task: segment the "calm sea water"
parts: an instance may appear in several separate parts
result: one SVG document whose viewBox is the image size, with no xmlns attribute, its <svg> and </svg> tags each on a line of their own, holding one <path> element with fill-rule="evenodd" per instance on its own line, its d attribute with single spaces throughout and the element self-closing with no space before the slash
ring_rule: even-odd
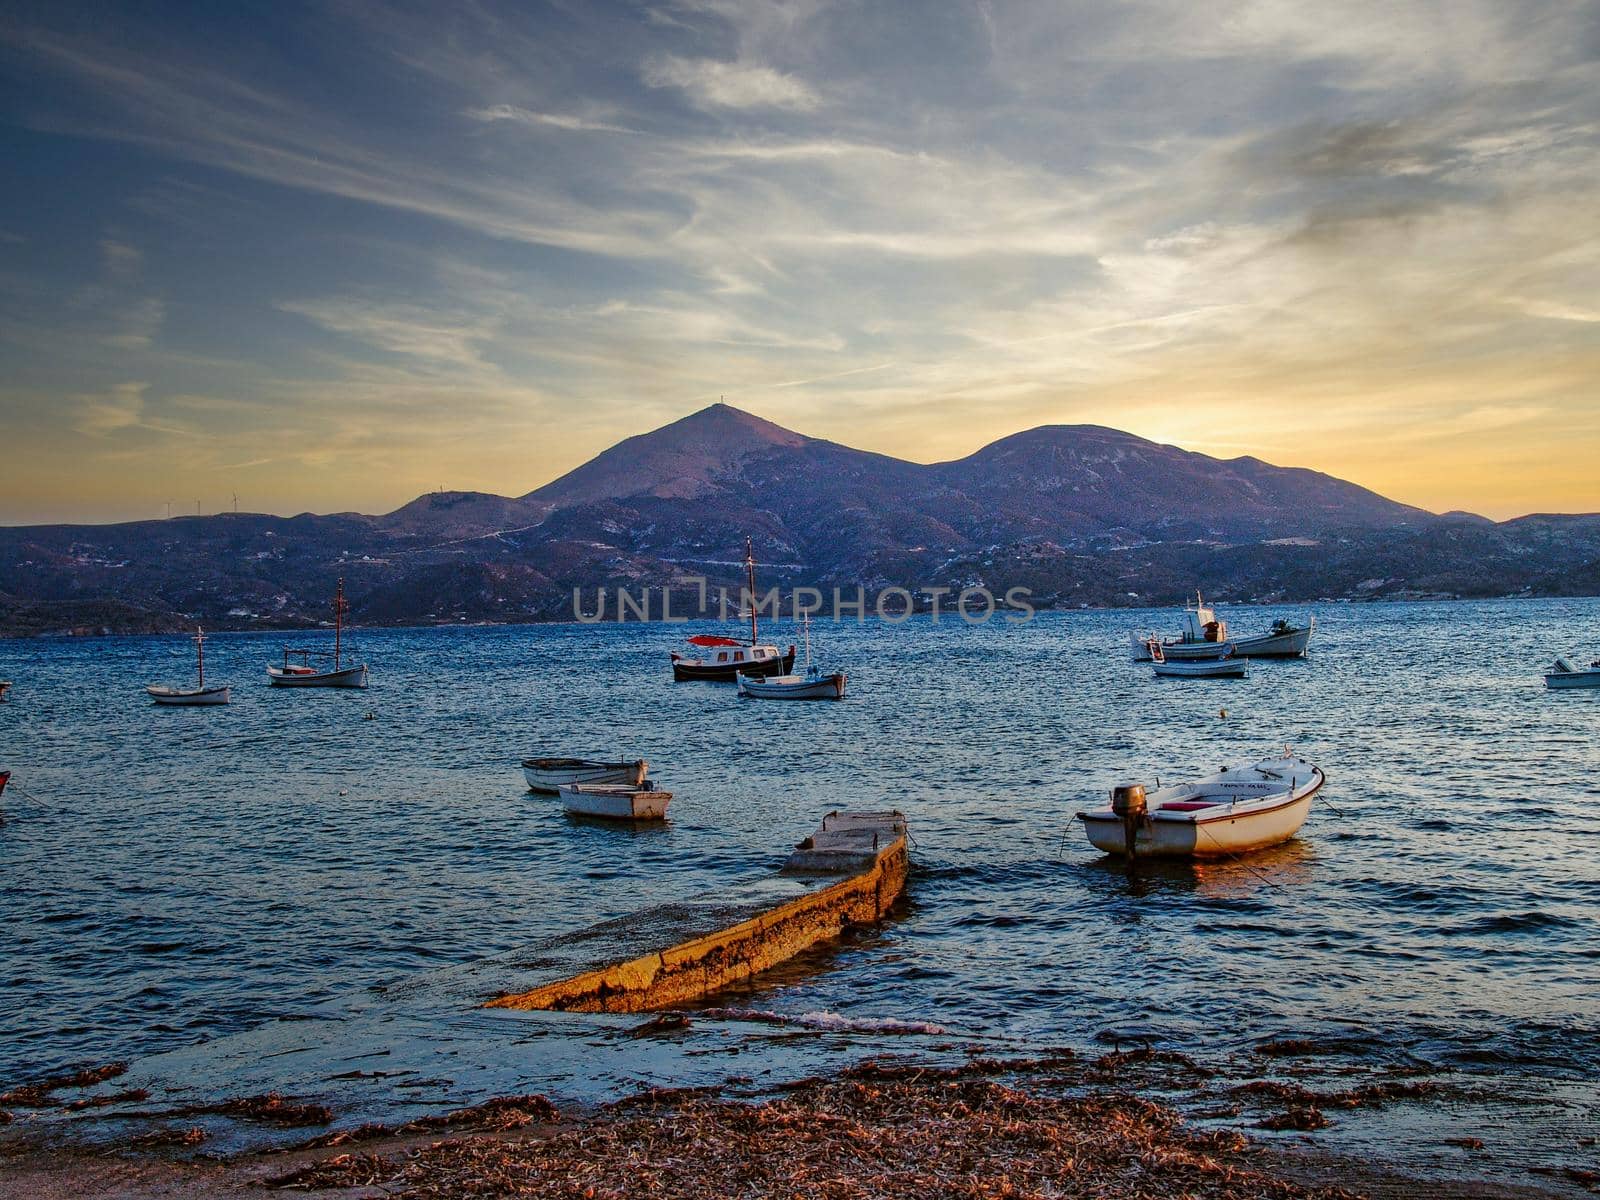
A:
<svg viewBox="0 0 1600 1200">
<path fill-rule="evenodd" d="M 374 684 L 368 693 L 269 690 L 262 672 L 280 637 L 218 634 L 207 642 L 208 675 L 235 685 L 229 709 L 155 709 L 143 699 L 143 683 L 188 679 L 193 646 L 177 637 L 0 642 L 0 676 L 16 683 L 0 714 L 0 762 L 20 784 L 0 804 L 0 1082 L 75 1062 L 129 1058 L 252 1026 L 338 996 L 768 872 L 829 808 L 897 806 L 911 816 L 916 868 L 904 917 L 832 954 L 827 969 L 783 973 L 762 985 L 766 1008 L 923 1020 L 982 1037 L 1087 1042 L 1109 1031 L 1151 1030 L 1174 1041 L 1229 1048 L 1272 1036 L 1338 1035 L 1384 1056 L 1583 1080 L 1600 1072 L 1600 693 L 1547 693 L 1538 672 L 1557 652 L 1600 653 L 1600 600 L 1321 607 L 1310 660 L 1255 663 L 1249 681 L 1158 681 L 1126 658 L 1129 625 L 1176 627 L 1173 613 L 1045 613 L 1029 625 L 911 622 L 820 627 L 821 661 L 851 673 L 848 702 L 802 705 L 740 702 L 728 686 L 671 683 L 666 658 L 687 627 L 575 626 L 363 631 Z M 1299 840 L 1241 863 L 1145 868 L 1136 879 L 1089 847 L 1069 818 L 1123 778 L 1174 779 L 1285 745 L 1323 765 L 1330 781 Z M 531 752 L 643 755 L 676 797 L 667 828 L 632 831 L 579 823 L 525 791 L 516 760 Z M 1264 608 L 1229 613 L 1241 634 L 1305 610 Z"/>
</svg>

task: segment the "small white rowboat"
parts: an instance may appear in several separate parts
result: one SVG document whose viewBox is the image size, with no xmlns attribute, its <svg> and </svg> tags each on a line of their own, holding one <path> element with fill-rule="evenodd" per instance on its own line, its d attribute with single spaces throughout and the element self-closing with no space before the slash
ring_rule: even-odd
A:
<svg viewBox="0 0 1600 1200">
<path fill-rule="evenodd" d="M 588 784 L 573 784 L 560 787 L 559 792 L 565 811 L 572 814 L 621 820 L 660 820 L 665 818 L 667 808 L 672 798 L 672 793 L 655 789 L 654 784 L 646 780 L 642 787 L 631 787 Z"/>
<path fill-rule="evenodd" d="M 191 689 L 173 688 L 150 684 L 145 690 L 155 704 L 188 706 L 209 705 L 224 705 L 230 703 L 230 686 L 216 686 Z"/>
<path fill-rule="evenodd" d="M 1209 777 L 1147 791 L 1140 785 L 1121 786 L 1113 794 L 1113 807 L 1076 814 L 1093 846 L 1108 854 L 1127 854 L 1127 829 L 1132 828 L 1134 857 L 1204 857 L 1233 855 L 1276 845 L 1294 836 L 1307 818 L 1312 798 L 1325 782 L 1324 771 L 1303 759 L 1287 756 L 1223 768 Z"/>
<path fill-rule="evenodd" d="M 1152 641 L 1149 648 L 1154 674 L 1159 677 L 1190 678 L 1243 678 L 1248 677 L 1249 659 L 1234 656 L 1230 646 L 1223 656 L 1199 660 L 1170 661 L 1167 657 L 1167 649 L 1158 643 Z"/>
<path fill-rule="evenodd" d="M 1600 660 L 1595 661 L 1587 668 L 1579 668 L 1568 658 L 1560 657 L 1552 665 L 1549 671 L 1544 677 L 1547 688 L 1554 689 L 1585 688 L 1600 688 Z"/>
<path fill-rule="evenodd" d="M 522 759 L 521 766 L 530 791 L 541 794 L 556 795 L 562 786 L 578 784 L 592 784 L 638 788 L 644 784 L 648 766 L 646 760 L 620 761 L 605 761 L 566 757 L 539 757 Z"/>
</svg>

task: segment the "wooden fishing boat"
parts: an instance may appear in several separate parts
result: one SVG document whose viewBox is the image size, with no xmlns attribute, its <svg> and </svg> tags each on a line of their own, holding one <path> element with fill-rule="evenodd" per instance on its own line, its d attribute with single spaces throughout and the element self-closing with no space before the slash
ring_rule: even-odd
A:
<svg viewBox="0 0 1600 1200">
<path fill-rule="evenodd" d="M 819 667 L 812 666 L 803 674 L 787 674 L 761 679 L 740 675 L 739 680 L 739 694 L 745 698 L 787 700 L 843 700 L 848 677 L 843 673 L 824 674 Z"/>
<path fill-rule="evenodd" d="M 7 694 L 12 685 L 11 681 L 0 680 L 0 702 L 6 702 Z"/>
<path fill-rule="evenodd" d="M 282 687 L 327 687 L 364 689 L 368 687 L 368 666 L 364 663 L 342 667 L 342 624 L 349 607 L 343 596 L 341 577 L 338 582 L 334 602 L 335 636 L 333 652 L 304 648 L 284 648 L 282 666 L 267 666 L 268 685 Z"/>
<path fill-rule="evenodd" d="M 193 688 L 176 688 L 159 685 L 148 685 L 145 690 L 155 704 L 172 706 L 204 706 L 229 704 L 231 699 L 231 688 L 226 685 L 206 686 L 204 671 L 204 645 L 205 637 L 201 628 L 197 627 L 194 639 L 197 649 L 197 685 Z"/>
<path fill-rule="evenodd" d="M 4 771 L 0 771 L 0 794 L 3 794 L 6 786 L 9 782 L 11 777 L 11 771 L 8 770 Z"/>
<path fill-rule="evenodd" d="M 645 781 L 648 765 L 646 760 L 620 761 L 606 761 L 567 757 L 523 758 L 521 765 L 530 791 L 555 796 L 563 785 L 586 784 L 640 787 Z"/>
<path fill-rule="evenodd" d="M 653 782 L 646 780 L 638 787 L 578 783 L 560 786 L 559 794 L 566 812 L 576 815 L 635 821 L 664 819 L 672 796 L 671 792 L 658 790 Z"/>
<path fill-rule="evenodd" d="M 704 650 L 703 654 L 692 657 L 673 652 L 671 658 L 674 681 L 698 680 L 703 681 L 734 682 L 743 676 L 765 677 L 788 674 L 793 668 L 796 650 L 792 644 L 784 653 L 775 645 L 760 643 L 755 598 L 754 558 L 751 540 L 747 537 L 747 552 L 745 561 L 751 605 L 748 614 L 750 625 L 749 643 L 718 635 L 698 635 L 688 638 L 689 643 Z"/>
<path fill-rule="evenodd" d="M 1152 641 L 1150 649 L 1150 657 L 1155 675 L 1159 677 L 1188 678 L 1244 678 L 1248 676 L 1249 659 L 1235 657 L 1229 647 L 1222 656 L 1201 660 L 1179 661 L 1169 661 L 1167 657 L 1167 647 Z"/>
<path fill-rule="evenodd" d="M 847 676 L 842 672 L 826 673 L 811 663 L 811 644 L 809 632 L 809 616 L 804 622 L 806 670 L 799 674 L 786 674 L 760 678 L 741 674 L 738 678 L 739 695 L 744 698 L 786 700 L 840 700 L 844 698 Z"/>
<path fill-rule="evenodd" d="M 1245 637 L 1230 636 L 1226 621 L 1218 618 L 1197 592 L 1195 604 L 1184 609 L 1182 628 L 1177 638 L 1163 639 L 1151 633 L 1136 631 L 1130 633 L 1130 648 L 1134 661 L 1150 661 L 1149 645 L 1154 640 L 1161 645 L 1169 661 L 1197 661 L 1225 656 L 1229 650 L 1238 657 L 1302 657 L 1308 652 L 1309 642 L 1315 627 L 1315 617 L 1310 617 L 1304 626 L 1278 618 L 1266 633 Z"/>
<path fill-rule="evenodd" d="M 1131 843 L 1134 857 L 1209 857 L 1233 855 L 1277 845 L 1296 835 L 1307 817 L 1312 799 L 1326 780 L 1322 769 L 1286 752 L 1282 756 L 1226 767 L 1202 779 L 1146 790 L 1142 784 L 1124 785 L 1113 790 L 1110 808 L 1076 814 L 1091 844 L 1105 853 L 1124 855 Z"/>
<path fill-rule="evenodd" d="M 1544 677 L 1547 688 L 1554 689 L 1589 688 L 1600 688 L 1600 660 L 1594 660 L 1587 669 L 1576 666 L 1571 659 L 1563 656 L 1557 658 Z"/>
</svg>

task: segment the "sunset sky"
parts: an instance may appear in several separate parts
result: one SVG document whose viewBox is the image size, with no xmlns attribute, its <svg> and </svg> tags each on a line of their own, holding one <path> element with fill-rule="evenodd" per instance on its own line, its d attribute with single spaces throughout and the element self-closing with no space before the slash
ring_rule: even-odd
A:
<svg viewBox="0 0 1600 1200">
<path fill-rule="evenodd" d="M 134 519 L 201 510 L 384 512 L 435 486 L 521 495 L 626 437 L 722 398 L 797 431 L 921 461 L 947 460 L 1034 424 L 1095 422 L 1214 455 L 1317 468 L 1424 507 L 1510 515 L 1600 509 L 1600 25 L 1593 0 L 929 3 L 415 3 L 2 4 L 0 91 L 0 524 Z"/>
</svg>

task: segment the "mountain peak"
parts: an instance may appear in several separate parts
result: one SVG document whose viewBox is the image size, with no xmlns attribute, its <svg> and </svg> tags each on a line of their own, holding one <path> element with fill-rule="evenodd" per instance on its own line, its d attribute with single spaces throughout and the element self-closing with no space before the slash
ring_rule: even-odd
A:
<svg viewBox="0 0 1600 1200">
<path fill-rule="evenodd" d="M 666 499 L 693 499 L 716 491 L 718 478 L 736 473 L 747 458 L 779 449 L 804 447 L 811 439 L 720 401 L 650 432 L 627 439 L 528 496 L 561 505 L 647 496 Z"/>
</svg>

